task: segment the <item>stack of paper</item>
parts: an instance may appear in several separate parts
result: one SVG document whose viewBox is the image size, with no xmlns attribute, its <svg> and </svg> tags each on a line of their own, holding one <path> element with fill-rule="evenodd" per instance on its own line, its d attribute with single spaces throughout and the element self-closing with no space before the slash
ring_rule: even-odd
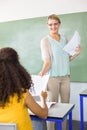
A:
<svg viewBox="0 0 87 130">
<path fill-rule="evenodd" d="M 32 75 L 31 78 L 32 76 L 33 85 L 30 90 L 31 94 L 34 95 L 40 95 L 41 91 L 45 91 L 46 89 L 47 84 L 49 77 L 49 75 L 40 76 L 38 75 Z"/>
<path fill-rule="evenodd" d="M 80 43 L 80 36 L 78 32 L 76 30 L 72 38 L 71 39 L 63 49 L 65 51 L 71 55 L 73 56 L 76 52 L 76 50 L 75 52 L 76 48 Z"/>
</svg>

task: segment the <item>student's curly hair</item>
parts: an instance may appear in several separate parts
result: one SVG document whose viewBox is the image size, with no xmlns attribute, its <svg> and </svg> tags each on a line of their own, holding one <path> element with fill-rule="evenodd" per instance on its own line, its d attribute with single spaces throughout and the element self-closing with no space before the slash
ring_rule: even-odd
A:
<svg viewBox="0 0 87 130">
<path fill-rule="evenodd" d="M 24 94 L 28 88 L 29 89 L 31 87 L 32 83 L 31 77 L 30 75 L 26 70 L 20 63 L 19 61 L 17 52 L 13 49 L 9 47 L 5 47 L 5 48 L 0 49 L 0 106 L 4 107 L 7 102 L 9 102 L 9 96 L 14 96 L 15 92 L 18 96 L 18 103 L 20 100 L 23 92 Z"/>
</svg>

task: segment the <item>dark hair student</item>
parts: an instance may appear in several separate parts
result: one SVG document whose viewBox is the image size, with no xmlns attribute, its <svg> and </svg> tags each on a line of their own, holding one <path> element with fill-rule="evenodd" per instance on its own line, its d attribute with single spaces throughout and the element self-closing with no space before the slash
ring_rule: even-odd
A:
<svg viewBox="0 0 87 130">
<path fill-rule="evenodd" d="M 30 75 L 25 68 L 21 65 L 19 61 L 19 57 L 15 49 L 9 47 L 5 47 L 0 49 L 0 122 L 6 122 L 11 123 L 9 122 L 14 122 L 17 124 L 18 130 L 32 130 L 32 123 L 30 118 L 28 109 L 29 109 L 38 116 L 42 118 L 46 118 L 48 114 L 48 109 L 45 101 L 47 97 L 47 93 L 42 91 L 40 96 L 41 98 L 42 106 L 38 105 L 30 93 L 29 90 L 33 83 Z"/>
</svg>

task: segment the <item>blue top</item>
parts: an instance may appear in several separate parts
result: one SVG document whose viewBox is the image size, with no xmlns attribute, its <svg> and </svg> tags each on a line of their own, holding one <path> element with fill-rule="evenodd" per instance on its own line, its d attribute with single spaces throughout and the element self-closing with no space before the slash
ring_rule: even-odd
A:
<svg viewBox="0 0 87 130">
<path fill-rule="evenodd" d="M 60 37 L 60 41 L 59 42 L 52 38 L 53 37 L 48 36 L 51 47 L 52 53 L 52 64 L 50 69 L 49 72 L 50 77 L 63 76 L 70 75 L 70 71 L 69 58 L 69 54 L 66 53 L 63 49 L 63 48 L 66 44 L 66 40 L 65 37 L 61 36 Z"/>
</svg>

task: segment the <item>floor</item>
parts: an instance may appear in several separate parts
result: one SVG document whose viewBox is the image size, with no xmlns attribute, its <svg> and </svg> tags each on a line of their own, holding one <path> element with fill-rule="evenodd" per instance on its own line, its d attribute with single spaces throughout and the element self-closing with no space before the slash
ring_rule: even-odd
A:
<svg viewBox="0 0 87 130">
<path fill-rule="evenodd" d="M 72 130 L 80 130 L 80 122 L 78 121 L 73 121 L 72 126 L 73 124 L 72 128 L 73 126 Z M 87 130 L 87 122 L 85 122 L 84 125 L 84 130 Z M 66 129 L 68 130 L 68 128 Z"/>
<path fill-rule="evenodd" d="M 47 130 L 46 126 L 46 122 L 42 121 L 32 121 L 33 125 L 33 130 Z M 73 121 L 72 124 L 72 130 L 80 130 L 80 122 L 78 121 Z M 87 122 L 85 122 L 84 125 L 84 130 L 87 130 Z M 68 124 L 67 126 L 67 130 L 70 130 L 68 128 Z M 67 123 L 68 123 L 68 122 L 67 121 Z M 55 128 L 55 130 L 56 130 L 56 129 Z"/>
</svg>

